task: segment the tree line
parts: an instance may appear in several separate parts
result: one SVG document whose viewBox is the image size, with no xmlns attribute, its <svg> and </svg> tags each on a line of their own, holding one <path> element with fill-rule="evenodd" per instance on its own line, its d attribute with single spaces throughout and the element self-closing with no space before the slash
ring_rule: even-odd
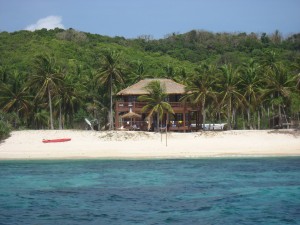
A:
<svg viewBox="0 0 300 225">
<path fill-rule="evenodd" d="M 292 119 L 299 122 L 300 102 L 300 97 L 299 93 L 300 87 L 300 74 L 294 74 L 289 71 L 285 65 L 276 60 L 276 55 L 273 51 L 265 53 L 267 54 L 258 61 L 252 60 L 243 64 L 239 67 L 235 67 L 230 64 L 225 64 L 218 67 L 214 65 L 202 64 L 196 71 L 190 82 L 187 85 L 187 93 L 181 100 L 188 101 L 200 108 L 203 116 L 203 123 L 206 123 L 207 119 L 211 123 L 220 123 L 226 120 L 228 129 L 267 129 L 272 128 L 276 125 L 278 128 L 282 128 L 284 123 L 290 123 Z M 278 121 L 274 124 L 275 116 Z"/>
<path fill-rule="evenodd" d="M 271 127 L 268 121 L 275 116 L 279 116 L 280 120 L 291 117 L 295 119 L 299 118 L 299 83 L 300 61 L 298 45 L 300 36 L 294 35 L 285 40 L 265 40 L 266 36 L 261 36 L 258 43 L 263 43 L 261 47 L 255 47 L 250 51 L 243 50 L 237 51 L 222 45 L 227 45 L 225 34 L 218 51 L 206 53 L 207 59 L 201 61 L 201 57 L 190 61 L 186 58 L 177 57 L 170 51 L 161 51 L 162 47 L 180 51 L 198 51 L 195 46 L 204 45 L 209 39 L 203 37 L 201 32 L 193 32 L 182 35 L 176 34 L 161 40 L 146 40 L 142 39 L 127 40 L 121 37 L 112 38 L 69 30 L 54 29 L 49 31 L 43 30 L 34 32 L 24 31 L 12 33 L 0 32 L 0 52 L 0 97 L 1 123 L 7 122 L 14 128 L 48 129 L 55 128 L 84 128 L 83 118 L 88 118 L 97 121 L 98 128 L 113 127 L 113 103 L 117 91 L 144 78 L 170 78 L 187 86 L 187 94 L 182 100 L 196 105 L 202 112 L 205 121 L 213 122 L 226 120 L 230 127 L 235 128 L 262 129 Z M 158 50 L 146 48 L 149 44 L 155 46 Z M 248 39 L 248 35 L 239 35 Z M 228 43 L 235 42 L 228 38 Z M 211 49 L 207 44 L 205 49 Z M 0 128 L 5 126 L 0 124 Z M 239 36 L 230 34 L 234 37 Z"/>
</svg>

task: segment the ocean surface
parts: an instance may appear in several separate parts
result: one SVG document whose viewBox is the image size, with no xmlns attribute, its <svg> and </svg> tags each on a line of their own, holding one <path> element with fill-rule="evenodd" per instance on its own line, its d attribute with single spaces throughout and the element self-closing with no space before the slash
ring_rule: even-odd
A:
<svg viewBox="0 0 300 225">
<path fill-rule="evenodd" d="M 103 224 L 115 225 L 138 224 L 220 224 L 224 225 L 245 224 L 300 224 L 300 157 L 291 157 L 289 158 L 253 158 L 174 160 L 87 160 L 65 161 L 0 161 L 0 224 L 27 225 Z"/>
</svg>

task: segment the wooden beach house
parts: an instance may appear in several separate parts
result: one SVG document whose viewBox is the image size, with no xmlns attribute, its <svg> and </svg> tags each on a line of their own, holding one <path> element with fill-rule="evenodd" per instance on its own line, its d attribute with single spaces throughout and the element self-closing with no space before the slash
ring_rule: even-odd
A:
<svg viewBox="0 0 300 225">
<path fill-rule="evenodd" d="M 162 125 L 168 127 L 172 131 L 180 131 L 184 132 L 199 129 L 200 125 L 202 122 L 202 117 L 199 111 L 191 106 L 191 105 L 180 102 L 180 98 L 185 94 L 185 86 L 170 79 L 144 79 L 124 89 L 117 93 L 117 99 L 115 106 L 115 125 L 116 129 L 125 128 L 123 129 L 144 130 L 153 130 L 156 126 L 156 116 L 152 116 L 152 118 L 147 118 L 148 114 L 141 109 L 148 103 L 144 102 L 140 102 L 137 100 L 138 96 L 149 94 L 145 88 L 151 81 L 156 80 L 160 82 L 166 88 L 166 92 L 168 96 L 166 99 L 174 110 L 174 114 L 166 114 L 163 116 Z"/>
</svg>

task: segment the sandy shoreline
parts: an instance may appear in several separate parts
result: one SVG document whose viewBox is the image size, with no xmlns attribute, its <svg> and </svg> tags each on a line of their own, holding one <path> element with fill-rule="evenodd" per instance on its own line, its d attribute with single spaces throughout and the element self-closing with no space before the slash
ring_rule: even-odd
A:
<svg viewBox="0 0 300 225">
<path fill-rule="evenodd" d="M 157 133 L 126 131 L 99 132 L 93 131 L 65 130 L 27 130 L 25 131 L 16 131 L 12 132 L 11 137 L 0 143 L 0 160 L 27 159 L 130 159 L 161 159 L 215 157 L 247 157 L 280 156 L 300 156 L 300 131 L 290 130 L 237 131 L 220 131 L 214 132 L 210 131 L 193 133 L 168 133 L 168 146 L 166 146 L 166 137 L 163 133 L 163 140 L 161 143 L 161 135 Z M 53 139 L 55 138 L 72 138 L 70 142 L 42 144 L 42 139 Z"/>
</svg>

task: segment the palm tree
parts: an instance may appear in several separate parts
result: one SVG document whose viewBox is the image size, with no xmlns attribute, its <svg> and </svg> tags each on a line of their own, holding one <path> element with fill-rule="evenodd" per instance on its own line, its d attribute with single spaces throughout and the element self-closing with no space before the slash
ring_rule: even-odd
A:
<svg viewBox="0 0 300 225">
<path fill-rule="evenodd" d="M 110 114 L 109 103 L 109 98 L 107 94 L 107 88 L 103 86 L 99 86 L 96 82 L 90 82 L 91 80 L 95 80 L 98 74 L 96 70 L 91 70 L 90 70 L 86 73 L 83 81 L 83 85 L 85 93 L 85 99 L 86 103 L 85 103 L 84 107 L 89 114 L 90 118 L 93 120 L 97 119 L 98 123 L 98 127 L 100 130 L 100 124 L 104 125 L 109 123 L 108 117 L 106 116 Z"/>
<path fill-rule="evenodd" d="M 110 99 L 110 103 L 109 124 L 109 129 L 112 130 L 114 126 L 113 125 L 113 89 L 117 82 L 118 83 L 123 83 L 123 75 L 121 66 L 121 62 L 120 53 L 119 53 L 115 51 L 105 52 L 102 62 L 101 61 L 100 71 L 96 76 L 96 80 L 103 84 L 109 88 Z"/>
<path fill-rule="evenodd" d="M 278 106 L 279 126 L 282 126 L 282 111 L 281 111 L 289 102 L 292 89 L 293 87 L 294 89 L 294 84 L 295 76 L 290 76 L 288 73 L 287 69 L 281 64 L 277 64 L 272 70 L 267 71 L 267 73 L 265 73 L 264 79 L 266 86 L 264 92 L 265 96 L 272 96 L 273 100 L 272 103 Z"/>
<path fill-rule="evenodd" d="M 227 112 L 227 117 L 228 129 L 232 129 L 231 122 L 231 116 L 233 111 L 235 112 L 237 104 L 241 104 L 243 100 L 243 95 L 239 92 L 238 85 L 240 81 L 238 79 L 238 70 L 232 68 L 231 64 L 226 64 L 220 67 L 221 75 L 219 85 L 220 92 L 221 98 L 221 102 L 222 104 L 226 104 Z M 235 107 L 232 106 L 235 105 Z"/>
<path fill-rule="evenodd" d="M 56 65 L 56 59 L 48 55 L 39 55 L 41 56 L 37 56 L 34 60 L 34 64 L 35 74 L 31 75 L 29 81 L 28 86 L 31 87 L 38 89 L 38 91 L 36 95 L 36 98 L 42 97 L 46 95 L 48 96 L 48 103 L 50 115 L 50 125 L 51 129 L 54 129 L 53 120 L 52 100 L 54 92 L 58 90 L 59 86 L 62 82 L 62 74 L 57 70 Z"/>
<path fill-rule="evenodd" d="M 0 84 L 5 83 L 7 82 L 9 75 L 9 70 L 7 66 L 0 66 Z"/>
<path fill-rule="evenodd" d="M 298 73 L 295 77 L 296 84 L 296 88 L 299 92 L 300 90 L 300 73 Z"/>
<path fill-rule="evenodd" d="M 215 100 L 216 94 L 215 90 L 214 89 L 215 79 L 214 72 L 215 67 L 211 66 L 206 65 L 208 64 L 204 64 L 195 70 L 199 73 L 193 77 L 191 82 L 186 86 L 186 93 L 181 100 L 182 101 L 190 101 L 192 104 L 200 106 L 201 104 L 201 111 L 203 119 L 203 124 L 207 123 L 206 122 L 206 104 L 208 99 L 210 99 Z"/>
<path fill-rule="evenodd" d="M 62 82 L 61 85 L 57 91 L 57 93 L 54 99 L 55 105 L 59 106 L 59 128 L 63 130 L 64 124 L 64 118 L 68 119 L 70 125 L 72 122 L 73 114 L 74 114 L 76 110 L 78 110 L 81 103 L 82 98 L 84 95 L 83 87 L 80 83 L 75 80 L 74 76 L 67 74 L 62 78 Z M 63 72 L 60 73 L 63 74 Z"/>
<path fill-rule="evenodd" d="M 242 69 L 241 68 L 240 85 L 242 91 L 243 89 L 244 93 L 244 97 L 246 101 L 247 109 L 246 108 L 247 113 L 248 127 L 253 130 L 253 127 L 251 121 L 251 110 L 252 112 L 256 108 L 259 103 L 261 92 L 261 78 L 259 77 L 259 73 L 260 67 L 255 61 L 251 59 L 248 63 L 244 63 Z"/>
<path fill-rule="evenodd" d="M 298 58 L 291 64 L 291 70 L 295 72 L 292 72 L 295 74 L 296 90 L 296 91 L 300 92 L 300 57 L 296 57 Z"/>
<path fill-rule="evenodd" d="M 275 51 L 271 50 L 270 51 L 266 51 L 260 60 L 261 65 L 263 66 L 265 70 L 274 70 L 277 66 L 279 62 L 278 61 L 278 56 Z"/>
<path fill-rule="evenodd" d="M 182 84 L 187 85 L 189 81 L 191 78 L 187 72 L 185 68 L 186 67 L 178 67 L 176 70 L 174 80 Z"/>
<path fill-rule="evenodd" d="M 34 113 L 33 117 L 33 121 L 35 125 L 36 128 L 38 129 L 42 129 L 47 126 L 47 124 L 49 120 L 49 115 L 46 110 L 42 109 L 43 110 L 40 110 Z"/>
<path fill-rule="evenodd" d="M 147 77 L 145 68 L 144 64 L 141 60 L 137 60 L 134 64 L 133 67 L 135 67 L 131 69 L 130 75 L 127 80 L 127 82 L 131 85 L 144 78 Z"/>
<path fill-rule="evenodd" d="M 142 95 L 138 97 L 138 101 L 146 102 L 147 104 L 142 108 L 142 112 L 148 112 L 148 118 L 150 118 L 153 114 L 155 111 L 157 114 L 157 130 L 159 130 L 159 121 L 163 119 L 162 118 L 165 111 L 166 112 L 174 114 L 174 112 L 170 104 L 164 100 L 168 97 L 167 95 L 165 86 L 162 85 L 159 80 L 154 80 L 149 83 L 145 88 L 148 92 L 149 94 L 146 95 Z"/>
<path fill-rule="evenodd" d="M 16 112 L 18 118 L 19 116 L 24 117 L 28 116 L 32 104 L 31 99 L 32 101 L 32 97 L 29 93 L 28 90 L 24 85 L 24 80 L 20 73 L 19 73 L 15 71 L 10 77 L 10 81 L 6 83 L 0 84 L 0 109 L 4 111 L 5 112 Z"/>
<path fill-rule="evenodd" d="M 175 70 L 173 66 L 169 64 L 167 64 L 167 65 L 163 67 L 165 74 L 165 78 L 168 78 L 173 79 L 173 78 L 175 75 Z"/>
</svg>

